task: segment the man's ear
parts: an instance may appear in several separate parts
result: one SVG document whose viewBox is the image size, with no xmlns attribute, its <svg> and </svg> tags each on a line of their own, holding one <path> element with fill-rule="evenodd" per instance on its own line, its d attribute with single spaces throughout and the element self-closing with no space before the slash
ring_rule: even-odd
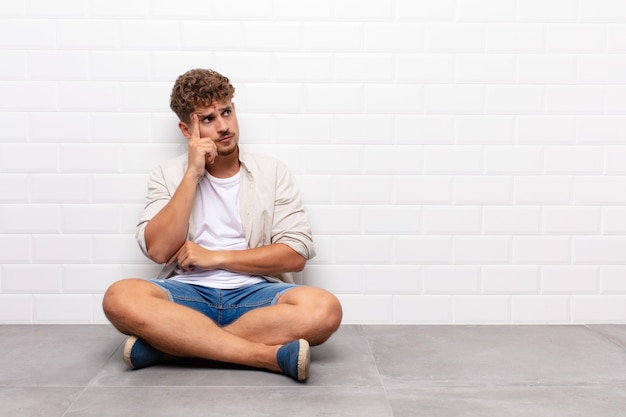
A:
<svg viewBox="0 0 626 417">
<path fill-rule="evenodd" d="M 190 139 L 191 135 L 190 130 L 188 124 L 181 121 L 180 120 L 178 126 L 184 136 L 188 139 Z"/>
</svg>

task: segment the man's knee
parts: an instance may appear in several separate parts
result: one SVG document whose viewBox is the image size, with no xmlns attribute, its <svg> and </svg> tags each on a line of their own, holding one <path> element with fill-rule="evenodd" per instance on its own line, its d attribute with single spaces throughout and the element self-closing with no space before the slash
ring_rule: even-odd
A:
<svg viewBox="0 0 626 417">
<path fill-rule="evenodd" d="M 343 313 L 341 305 L 337 297 L 332 294 L 328 293 L 320 299 L 319 311 L 324 315 L 323 319 L 326 323 L 329 328 L 334 332 L 339 326 L 343 317 Z"/>
<path fill-rule="evenodd" d="M 339 327 L 341 323 L 343 315 L 342 308 L 340 303 L 336 296 L 327 291 L 319 289 L 315 289 L 306 303 L 308 311 L 308 326 L 304 324 L 304 328 L 309 327 L 311 336 L 308 341 L 313 345 L 321 344 L 326 341 Z"/>
<path fill-rule="evenodd" d="M 128 307 L 128 290 L 129 285 L 127 280 L 123 280 L 114 283 L 108 288 L 104 295 L 102 305 L 105 316 L 114 324 L 116 324 L 120 317 L 124 315 L 123 311 Z"/>
<path fill-rule="evenodd" d="M 158 287 L 148 281 L 136 279 L 126 279 L 113 283 L 107 290 L 104 295 L 103 302 L 103 310 L 106 317 L 119 329 L 129 322 L 137 319 L 136 312 L 141 310 L 141 304 L 143 296 L 157 295 Z"/>
</svg>

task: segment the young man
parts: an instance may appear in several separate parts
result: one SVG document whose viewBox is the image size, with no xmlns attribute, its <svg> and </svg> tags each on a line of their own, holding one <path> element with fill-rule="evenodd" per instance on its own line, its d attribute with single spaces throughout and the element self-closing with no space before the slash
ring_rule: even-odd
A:
<svg viewBox="0 0 626 417">
<path fill-rule="evenodd" d="M 179 128 L 188 141 L 188 153 L 162 164 L 152 172 L 148 187 L 147 203 L 137 228 L 137 239 L 142 250 L 152 260 L 166 265 L 159 277 L 153 280 L 127 279 L 114 283 L 105 293 L 103 305 L 106 316 L 119 331 L 129 336 L 124 347 L 124 360 L 132 368 L 146 367 L 171 357 L 193 357 L 245 365 L 281 372 L 299 381 L 308 378 L 310 358 L 309 346 L 323 343 L 335 332 L 341 322 L 342 310 L 338 299 L 327 291 L 315 287 L 294 285 L 290 273 L 303 270 L 307 260 L 314 256 L 314 248 L 303 205 L 292 176 L 283 164 L 274 159 L 244 152 L 239 147 L 239 128 L 233 101 L 234 89 L 227 78 L 212 70 L 194 69 L 180 76 L 174 85 L 170 105 L 179 118 Z"/>
</svg>

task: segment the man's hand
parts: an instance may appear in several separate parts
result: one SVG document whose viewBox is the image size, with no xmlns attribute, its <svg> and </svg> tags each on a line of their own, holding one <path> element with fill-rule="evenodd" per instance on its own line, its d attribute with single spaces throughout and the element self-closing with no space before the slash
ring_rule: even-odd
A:
<svg viewBox="0 0 626 417">
<path fill-rule="evenodd" d="M 187 241 L 170 259 L 167 264 L 177 261 L 180 269 L 184 271 L 191 271 L 197 268 L 207 270 L 217 269 L 218 265 L 218 252 L 204 248 L 191 241 Z"/>
<path fill-rule="evenodd" d="M 174 262 L 178 262 L 178 267 L 184 271 L 191 271 L 195 269 L 213 270 L 221 269 L 237 273 L 256 275 L 274 275 L 289 272 L 301 272 L 306 263 L 306 259 L 285 244 L 277 243 L 245 250 L 210 250 L 202 247 L 191 241 L 186 241 L 168 261 L 168 265 Z"/>
<path fill-rule="evenodd" d="M 204 174 L 206 163 L 213 164 L 217 155 L 217 147 L 213 140 L 208 137 L 202 138 L 200 134 L 198 115 L 194 113 L 191 116 L 191 128 L 188 146 L 188 172 L 196 178 L 200 178 Z"/>
</svg>

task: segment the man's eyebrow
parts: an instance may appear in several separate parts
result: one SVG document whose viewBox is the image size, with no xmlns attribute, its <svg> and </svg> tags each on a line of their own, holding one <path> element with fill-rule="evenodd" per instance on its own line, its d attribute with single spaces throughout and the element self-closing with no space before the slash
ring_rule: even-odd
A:
<svg viewBox="0 0 626 417">
<path fill-rule="evenodd" d="M 209 116 L 213 116 L 215 113 L 214 111 L 211 111 L 207 113 L 203 113 L 199 112 L 193 114 L 195 114 L 200 118 L 204 118 Z M 217 109 L 219 113 L 222 113 L 224 111 L 231 111 L 233 107 L 231 106 L 233 105 L 228 105 L 221 108 Z"/>
</svg>

